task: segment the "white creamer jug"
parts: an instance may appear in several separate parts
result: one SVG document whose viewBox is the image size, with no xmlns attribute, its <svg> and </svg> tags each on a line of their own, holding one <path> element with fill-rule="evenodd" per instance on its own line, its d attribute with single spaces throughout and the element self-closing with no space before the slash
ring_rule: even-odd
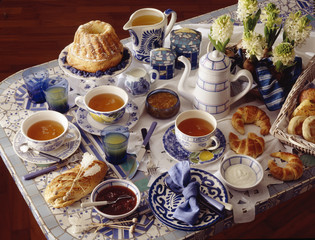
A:
<svg viewBox="0 0 315 240">
<path fill-rule="evenodd" d="M 191 69 L 189 60 L 181 55 L 178 60 L 184 63 L 185 69 L 178 86 L 179 94 L 191 101 L 196 109 L 203 110 L 210 113 L 217 119 L 222 118 L 229 114 L 230 105 L 245 95 L 251 88 L 253 81 L 251 73 L 247 70 L 242 69 L 237 74 L 233 75 L 230 72 L 230 67 L 231 65 L 229 57 L 216 50 L 212 52 L 209 52 L 201 57 L 199 62 L 198 79 L 195 88 L 190 87 L 188 83 L 185 82 L 189 75 Z M 248 80 L 248 84 L 243 91 L 232 97 L 231 94 L 230 83 L 236 81 L 243 76 Z"/>
<path fill-rule="evenodd" d="M 138 95 L 143 95 L 147 93 L 150 89 L 151 84 L 155 82 L 155 80 L 159 78 L 159 73 L 156 69 L 152 69 L 147 72 L 144 68 L 138 67 L 136 67 L 125 73 L 126 77 L 125 82 L 125 87 L 128 92 L 135 96 Z M 153 73 L 157 74 L 155 76 L 157 77 L 153 78 Z"/>
</svg>

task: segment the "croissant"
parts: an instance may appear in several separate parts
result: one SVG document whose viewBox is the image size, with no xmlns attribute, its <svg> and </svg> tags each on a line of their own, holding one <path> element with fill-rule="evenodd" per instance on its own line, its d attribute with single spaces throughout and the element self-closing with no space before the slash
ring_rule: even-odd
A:
<svg viewBox="0 0 315 240">
<path fill-rule="evenodd" d="M 275 162 L 276 161 L 270 160 L 268 162 L 268 166 L 272 175 L 276 178 L 283 181 L 297 180 L 298 179 L 302 176 L 303 172 L 303 164 L 302 162 L 297 155 L 285 152 L 276 152 L 271 154 L 272 157 L 277 157 L 288 162 L 286 166 L 283 168 L 278 166 Z"/>
<path fill-rule="evenodd" d="M 245 139 L 240 140 L 237 135 L 231 132 L 229 136 L 229 140 L 230 148 L 234 151 L 239 154 L 243 154 L 256 158 L 263 153 L 264 149 L 265 143 L 263 138 L 258 136 L 254 133 L 249 133 L 247 138 Z"/>
<path fill-rule="evenodd" d="M 244 134 L 245 134 L 245 130 L 244 125 L 246 123 L 253 123 L 261 128 L 260 132 L 263 136 L 268 134 L 271 127 L 270 119 L 266 113 L 258 107 L 249 105 L 249 106 L 242 107 L 238 108 L 236 112 L 233 114 L 232 119 L 232 125 L 239 133 Z"/>
</svg>

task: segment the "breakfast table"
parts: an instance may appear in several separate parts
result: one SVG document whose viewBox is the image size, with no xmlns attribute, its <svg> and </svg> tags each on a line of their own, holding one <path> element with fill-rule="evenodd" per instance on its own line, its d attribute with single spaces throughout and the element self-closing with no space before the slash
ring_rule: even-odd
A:
<svg viewBox="0 0 315 240">
<path fill-rule="evenodd" d="M 257 106 L 264 110 L 274 123 L 280 111 L 268 111 L 263 102 L 254 94 L 248 94 L 232 105 L 229 115 L 218 121 L 219 136 L 221 144 L 220 148 L 213 155 L 193 158 L 184 154 L 177 142 L 173 132 L 175 116 L 169 119 L 156 119 L 149 115 L 145 108 L 145 96 L 131 96 L 124 117 L 119 123 L 129 127 L 130 133 L 129 145 L 127 150 L 131 157 L 139 151 L 142 141 L 141 128 L 149 128 L 152 122 L 157 120 L 157 126 L 150 140 L 151 150 L 150 156 L 146 155 L 144 161 L 140 166 L 138 172 L 132 180 L 142 193 L 140 206 L 132 216 L 137 218 L 138 222 L 133 234 L 118 228 L 104 228 L 96 232 L 92 229 L 82 230 L 82 225 L 86 226 L 106 221 L 92 208 L 80 208 L 81 202 L 90 202 L 90 194 L 68 207 L 57 209 L 47 204 L 43 196 L 43 192 L 48 183 L 56 176 L 79 163 L 84 152 L 88 152 L 94 155 L 97 159 L 106 161 L 100 135 L 103 125 L 93 122 L 83 109 L 77 107 L 74 102 L 75 96 L 84 95 L 87 90 L 100 85 L 114 85 L 124 88 L 125 73 L 134 67 L 142 67 L 149 71 L 150 65 L 141 63 L 131 57 L 125 69 L 114 76 L 107 76 L 97 80 L 84 78 L 68 72 L 62 66 L 62 59 L 66 51 L 62 50 L 58 59 L 29 68 L 35 71 L 48 73 L 49 77 L 59 77 L 67 79 L 70 85 L 69 100 L 70 110 L 65 114 L 70 123 L 70 128 L 74 129 L 80 133 L 80 137 L 71 144 L 67 144 L 60 149 L 56 149 L 53 153 L 68 161 L 67 165 L 50 173 L 42 175 L 30 180 L 26 180 L 22 177 L 27 174 L 47 167 L 49 163 L 46 159 L 30 152 L 25 153 L 21 151 L 19 147 L 25 140 L 20 132 L 21 122 L 28 116 L 35 112 L 48 109 L 48 105 L 44 103 L 34 103 L 30 101 L 23 77 L 24 69 L 0 82 L 0 110 L 1 114 L 0 123 L 0 147 L 1 157 L 47 239 L 161 239 L 165 240 L 178 239 L 205 239 L 218 233 L 238 223 L 243 223 L 253 221 L 256 215 L 281 203 L 313 188 L 315 184 L 315 167 L 305 167 L 303 175 L 299 180 L 283 182 L 272 177 L 267 170 L 267 164 L 271 152 L 278 151 L 292 151 L 292 147 L 283 144 L 276 138 L 270 134 L 264 137 L 266 144 L 265 152 L 257 159 L 265 170 L 263 182 L 255 189 L 244 193 L 228 188 L 223 184 L 219 186 L 228 202 L 233 205 L 233 211 L 226 211 L 225 218 L 213 217 L 208 220 L 204 220 L 197 226 L 175 224 L 167 214 L 163 214 L 153 207 L 150 195 L 150 188 L 160 187 L 157 180 L 177 163 L 186 160 L 190 161 L 194 171 L 204 170 L 210 174 L 216 181 L 220 182 L 221 177 L 218 171 L 221 159 L 234 154 L 228 143 L 228 134 L 233 131 L 231 124 L 231 117 L 238 107 L 249 104 Z M 207 52 L 209 26 L 213 23 L 214 19 L 224 14 L 229 14 L 234 21 L 234 33 L 231 41 L 237 43 L 241 36 L 243 29 L 242 23 L 237 19 L 236 14 L 237 5 L 232 6 L 176 23 L 174 29 L 186 27 L 200 31 L 202 35 L 202 40 L 200 48 L 200 57 Z M 279 7 L 281 17 L 286 18 L 290 13 L 300 10 L 312 20 L 313 29 L 315 25 L 314 16 L 314 6 L 311 1 L 303 0 L 296 1 L 284 0 L 258 1 L 261 8 L 271 1 Z M 176 69 L 174 78 L 167 80 L 157 80 L 151 86 L 151 90 L 158 88 L 167 88 L 177 92 L 177 86 L 183 73 L 184 69 Z M 314 55 L 315 32 L 313 31 L 306 44 L 296 51 L 302 58 L 304 68 Z M 110 168 L 106 178 L 127 178 L 130 168 L 130 164 L 115 165 L 109 164 Z M 159 167 L 157 172 L 153 175 L 147 174 L 145 164 L 150 158 Z M 180 95 L 180 112 L 192 109 L 194 105 Z M 191 70 L 189 77 L 192 86 L 194 86 L 199 69 Z M 131 49 L 131 42 L 130 38 L 121 40 L 125 47 Z M 248 131 L 259 132 L 259 127 L 253 125 L 248 127 Z M 232 90 L 236 93 L 242 89 L 243 85 L 235 85 Z M 169 47 L 170 42 L 169 35 L 165 42 L 165 47 Z M 170 200 L 165 196 L 165 202 Z M 263 26 L 256 26 L 261 30 Z"/>
</svg>

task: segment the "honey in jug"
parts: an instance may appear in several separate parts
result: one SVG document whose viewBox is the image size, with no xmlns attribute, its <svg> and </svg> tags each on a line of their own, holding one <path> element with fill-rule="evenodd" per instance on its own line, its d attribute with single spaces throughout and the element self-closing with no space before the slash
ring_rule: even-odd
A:
<svg viewBox="0 0 315 240">
<path fill-rule="evenodd" d="M 153 15 L 144 15 L 140 16 L 136 18 L 132 21 L 132 26 L 136 26 L 149 25 L 153 25 L 162 21 L 163 19 L 162 17 Z"/>
</svg>

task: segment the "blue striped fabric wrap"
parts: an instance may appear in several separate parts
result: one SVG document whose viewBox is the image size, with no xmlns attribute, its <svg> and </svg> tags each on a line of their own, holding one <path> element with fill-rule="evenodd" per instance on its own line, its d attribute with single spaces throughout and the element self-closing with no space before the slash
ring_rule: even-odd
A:
<svg viewBox="0 0 315 240">
<path fill-rule="evenodd" d="M 263 60 L 258 62 L 256 66 L 256 80 L 258 87 L 260 93 L 268 110 L 273 111 L 277 110 L 281 108 L 287 96 L 299 75 L 300 75 L 302 68 L 302 60 L 300 57 L 296 57 L 295 60 L 296 64 L 292 67 L 285 70 L 285 78 L 282 78 L 286 81 L 280 84 L 276 78 L 272 75 L 270 70 L 273 63 L 268 59 Z"/>
</svg>

